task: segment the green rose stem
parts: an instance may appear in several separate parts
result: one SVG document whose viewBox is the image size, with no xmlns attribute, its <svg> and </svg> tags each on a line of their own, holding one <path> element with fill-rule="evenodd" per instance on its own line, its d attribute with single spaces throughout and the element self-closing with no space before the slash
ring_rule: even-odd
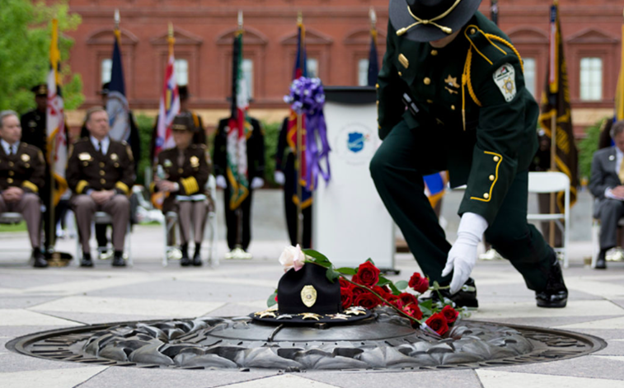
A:
<svg viewBox="0 0 624 388">
<path fill-rule="evenodd" d="M 371 293 L 380 299 L 393 309 L 402 315 L 414 322 L 418 323 L 418 325 L 421 325 L 421 322 L 390 303 L 381 296 L 368 287 L 354 282 L 348 279 L 341 275 L 340 277 L 346 281 L 358 287 L 363 288 Z"/>
</svg>

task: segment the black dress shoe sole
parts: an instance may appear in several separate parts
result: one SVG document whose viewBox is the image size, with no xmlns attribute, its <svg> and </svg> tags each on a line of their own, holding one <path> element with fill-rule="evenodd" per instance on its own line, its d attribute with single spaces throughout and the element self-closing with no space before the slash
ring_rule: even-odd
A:
<svg viewBox="0 0 624 388">
<path fill-rule="evenodd" d="M 80 267 L 86 268 L 90 268 L 94 266 L 92 262 L 87 263 L 81 262 L 80 265 Z"/>
<path fill-rule="evenodd" d="M 203 265 L 203 263 L 204 262 L 200 261 L 199 262 L 193 261 L 192 265 L 198 267 Z"/>
<path fill-rule="evenodd" d="M 46 268 L 48 267 L 48 263 L 47 262 L 43 263 L 39 263 L 35 262 L 33 265 L 34 268 Z"/>
<path fill-rule="evenodd" d="M 567 304 L 567 298 L 564 300 L 553 302 L 541 300 L 537 300 L 537 307 L 544 308 L 565 308 Z"/>
<path fill-rule="evenodd" d="M 598 269 L 602 270 L 607 268 L 606 266 L 606 262 L 601 262 L 603 263 L 596 263 L 595 267 L 594 268 L 594 269 Z"/>
</svg>

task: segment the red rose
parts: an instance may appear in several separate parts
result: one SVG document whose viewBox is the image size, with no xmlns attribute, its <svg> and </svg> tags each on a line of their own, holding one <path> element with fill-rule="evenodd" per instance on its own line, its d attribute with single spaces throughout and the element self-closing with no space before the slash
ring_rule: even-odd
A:
<svg viewBox="0 0 624 388">
<path fill-rule="evenodd" d="M 368 309 L 372 309 L 376 307 L 381 304 L 381 300 L 377 297 L 369 292 L 365 292 L 367 293 L 363 293 L 356 297 L 354 304 L 354 305 L 359 306 L 361 306 Z"/>
<path fill-rule="evenodd" d="M 354 296 L 356 297 L 362 294 L 367 293 L 368 293 L 368 291 L 362 287 L 354 286 L 352 290 L 351 290 Z"/>
<path fill-rule="evenodd" d="M 355 299 L 355 297 L 351 289 L 349 289 L 341 288 L 341 296 L 342 308 L 345 309 L 351 307 Z"/>
<path fill-rule="evenodd" d="M 426 278 L 422 277 L 420 273 L 414 273 L 410 279 L 408 283 L 409 287 L 413 289 L 417 292 L 421 294 L 427 291 L 429 287 L 429 282 Z"/>
<path fill-rule="evenodd" d="M 447 321 L 449 325 L 451 325 L 456 321 L 459 314 L 459 312 L 458 312 L 449 305 L 447 305 L 442 309 L 441 313 L 445 318 Z"/>
<path fill-rule="evenodd" d="M 380 272 L 378 268 L 374 266 L 371 262 L 367 261 L 359 265 L 357 274 L 353 276 L 358 278 L 360 284 L 370 287 L 375 286 L 379 280 L 379 276 Z"/>
<path fill-rule="evenodd" d="M 356 286 L 340 277 L 339 279 L 341 291 L 343 290 L 347 290 L 352 291 Z"/>
<path fill-rule="evenodd" d="M 447 333 L 449 329 L 447 321 L 445 317 L 440 313 L 436 313 L 429 318 L 425 323 L 433 330 L 441 336 Z"/>
<path fill-rule="evenodd" d="M 401 301 L 399 297 L 395 295 L 389 294 L 387 294 L 383 296 L 386 301 L 391 305 L 397 306 L 397 303 L 401 303 Z"/>
<path fill-rule="evenodd" d="M 422 318 L 423 314 L 418 305 L 419 304 L 410 304 L 410 305 L 403 307 L 403 311 L 410 316 L 418 320 Z"/>
<path fill-rule="evenodd" d="M 385 298 L 386 295 L 391 295 L 393 294 L 389 293 L 387 289 L 383 287 L 375 286 L 371 288 L 371 289 L 380 296 Z"/>
<path fill-rule="evenodd" d="M 398 296 L 401 300 L 404 306 L 408 306 L 412 304 L 418 306 L 419 303 L 417 297 L 409 293 L 403 293 Z"/>
</svg>

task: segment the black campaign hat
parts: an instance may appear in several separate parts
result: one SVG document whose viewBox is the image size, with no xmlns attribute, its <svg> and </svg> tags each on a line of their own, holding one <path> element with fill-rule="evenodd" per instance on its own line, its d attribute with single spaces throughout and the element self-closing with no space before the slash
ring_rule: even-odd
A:
<svg viewBox="0 0 624 388">
<path fill-rule="evenodd" d="M 105 82 L 107 83 L 102 84 L 102 87 L 100 91 L 99 90 L 99 94 L 104 95 L 108 95 L 110 91 L 110 82 Z"/>
<path fill-rule="evenodd" d="M 172 130 L 185 130 L 191 132 L 195 132 L 197 128 L 194 123 L 193 119 L 188 113 L 182 113 L 175 116 L 172 125 Z"/>
<path fill-rule="evenodd" d="M 180 100 L 185 100 L 189 98 L 190 96 L 188 89 L 189 88 L 185 85 L 178 87 L 178 91 Z"/>
<path fill-rule="evenodd" d="M 419 42 L 427 42 L 442 39 L 462 28 L 478 10 L 481 0 L 390 0 L 389 13 L 390 20 L 398 35 L 405 35 L 407 39 Z"/>
<path fill-rule="evenodd" d="M 373 314 L 368 310 L 361 307 L 350 308 L 344 312 L 342 308 L 340 284 L 337 278 L 333 283 L 328 280 L 326 274 L 326 268 L 312 263 L 307 263 L 298 271 L 291 269 L 285 273 L 279 281 L 277 293 L 278 301 L 278 309 L 258 312 L 251 315 L 254 320 L 270 323 L 299 325 L 304 324 L 326 323 L 343 324 L 368 318 Z"/>
<path fill-rule="evenodd" d="M 47 97 L 48 92 L 47 85 L 45 84 L 40 84 L 31 88 L 31 91 L 38 97 L 43 96 Z"/>
</svg>

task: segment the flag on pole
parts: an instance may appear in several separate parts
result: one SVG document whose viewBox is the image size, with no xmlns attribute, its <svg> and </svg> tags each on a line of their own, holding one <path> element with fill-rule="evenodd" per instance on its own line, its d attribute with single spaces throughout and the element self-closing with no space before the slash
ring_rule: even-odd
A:
<svg viewBox="0 0 624 388">
<path fill-rule="evenodd" d="M 291 107 L 289 116 L 287 134 L 287 141 L 295 157 L 295 167 L 301 169 L 301 174 L 302 180 L 297 183 L 295 178 L 295 184 L 301 185 L 301 198 L 298 198 L 296 186 L 294 190 L 293 201 L 296 204 L 301 203 L 301 208 L 304 209 L 308 207 L 312 204 L 312 195 L 310 190 L 306 186 L 306 182 L 304 178 L 307 174 L 306 147 L 307 142 L 306 131 L 306 119 L 305 114 L 302 114 L 301 121 L 302 132 L 301 137 L 302 146 L 301 155 L 301 160 L 297 160 L 298 151 L 297 134 L 297 114 Z M 298 21 L 298 29 L 297 50 L 293 72 L 293 80 L 308 76 L 307 67 L 307 55 L 305 45 L 305 28 L 301 16 Z"/>
<path fill-rule="evenodd" d="M 434 174 L 423 176 L 424 181 L 425 185 L 425 192 L 433 209 L 444 195 L 447 183 L 446 172 L 440 172 Z"/>
<path fill-rule="evenodd" d="M 541 101 L 541 113 L 539 117 L 539 122 L 546 135 L 552 140 L 551 119 L 556 116 L 556 124 L 555 141 L 556 145 L 555 164 L 557 170 L 565 173 L 570 179 L 570 202 L 571 206 L 576 202 L 578 181 L 578 152 L 574 142 L 573 128 L 571 118 L 570 97 L 566 64 L 564 56 L 557 0 L 555 0 L 550 13 L 550 36 L 549 59 L 545 89 Z M 564 192 L 557 194 L 557 202 L 560 210 L 564 208 Z"/>
<path fill-rule="evenodd" d="M 229 206 L 231 210 L 237 209 L 249 194 L 249 190 L 246 142 L 252 131 L 248 115 L 249 97 L 246 82 L 243 75 L 242 62 L 243 64 L 243 39 L 242 14 L 239 14 L 239 29 L 234 36 L 233 47 L 232 92 L 231 114 L 227 130 L 227 170 L 226 174 L 231 188 Z"/>
<path fill-rule="evenodd" d="M 55 183 L 52 194 L 53 206 L 58 204 L 62 195 L 68 187 L 65 176 L 65 169 L 67 162 L 67 136 L 64 117 L 64 104 L 61 91 L 60 62 L 60 51 L 58 45 L 58 22 L 55 18 L 52 22 L 52 36 L 50 48 L 50 71 L 48 75 L 47 82 L 48 93 L 47 98 L 46 120 L 47 126 L 46 130 L 47 136 L 47 157 L 53 179 Z"/>
<path fill-rule="evenodd" d="M 371 29 L 371 43 L 369 52 L 368 73 L 368 79 L 367 86 L 374 86 L 377 84 L 377 80 L 379 71 L 377 47 L 376 14 L 373 8 L 370 9 Z"/>
<path fill-rule="evenodd" d="M 129 108 L 125 93 L 125 84 L 122 64 L 121 45 L 121 33 L 119 29 L 119 13 L 116 9 L 115 16 L 115 25 L 114 36 L 115 36 L 113 49 L 111 77 L 106 109 L 109 117 L 109 121 L 111 129 L 108 136 L 118 141 L 129 141 L 131 132 Z"/>
<path fill-rule="evenodd" d="M 166 149 L 175 147 L 175 143 L 173 139 L 171 126 L 175 117 L 180 111 L 180 98 L 175 74 L 174 39 L 172 27 L 170 25 L 170 30 L 168 39 L 169 49 L 168 63 L 165 72 L 163 84 L 163 88 L 160 102 L 154 153 L 154 158 L 156 159 L 160 151 Z"/>
<path fill-rule="evenodd" d="M 620 69 L 616 91 L 615 100 L 615 107 L 614 122 L 624 120 L 624 41 L 621 41 L 621 60 Z M 622 39 L 624 39 L 624 23 L 622 26 Z"/>
</svg>

